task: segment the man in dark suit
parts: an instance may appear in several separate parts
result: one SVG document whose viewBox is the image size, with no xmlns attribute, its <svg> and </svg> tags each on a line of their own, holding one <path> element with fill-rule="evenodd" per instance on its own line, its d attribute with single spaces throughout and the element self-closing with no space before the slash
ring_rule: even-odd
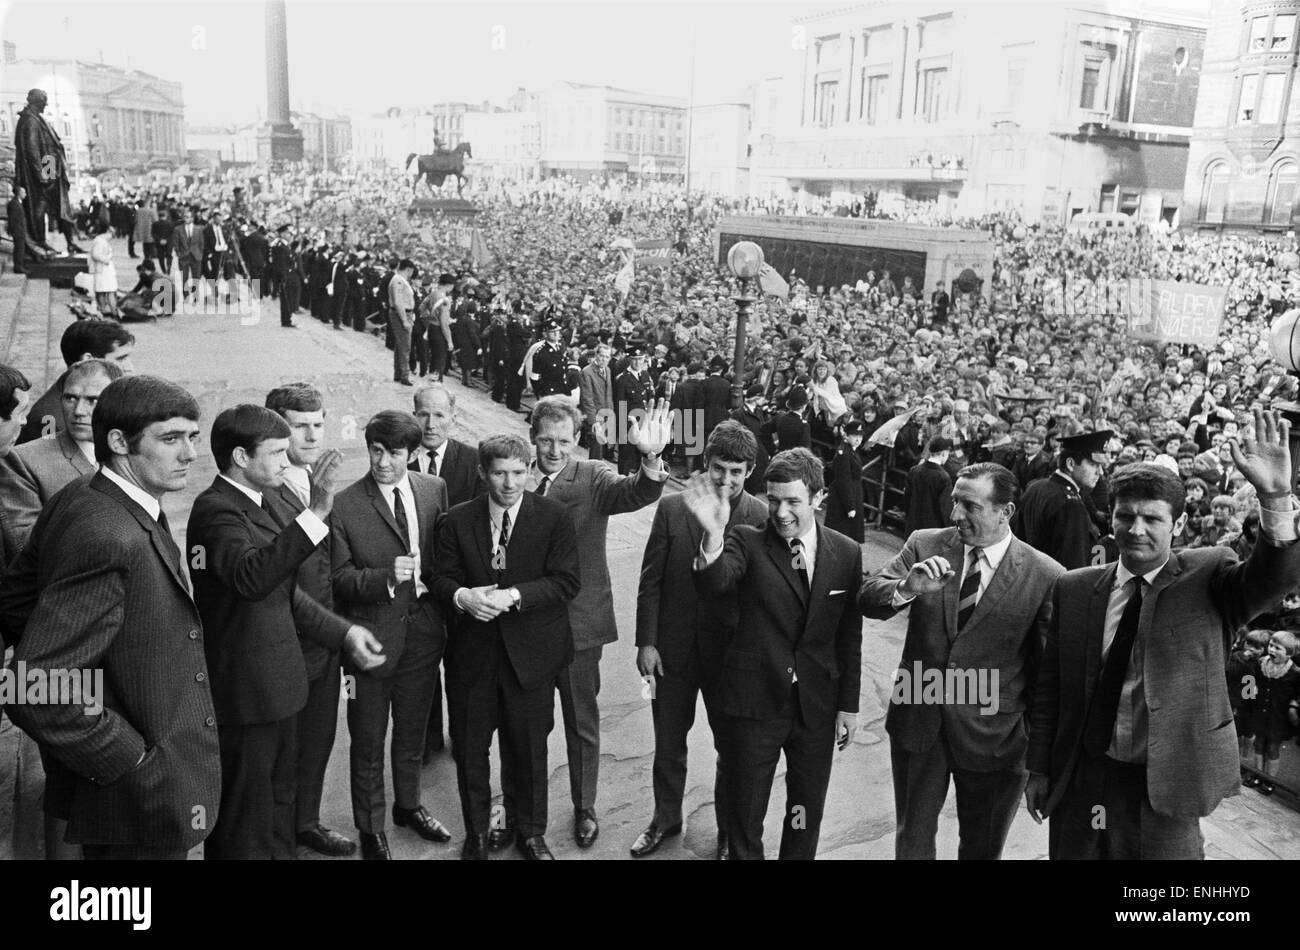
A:
<svg viewBox="0 0 1300 950">
<path fill-rule="evenodd" d="M 730 385 L 724 374 L 727 368 L 727 362 L 722 356 L 716 356 L 709 362 L 708 375 L 703 382 L 702 388 L 703 404 L 703 425 L 702 438 L 706 444 L 708 438 L 719 423 L 725 419 L 731 407 Z"/>
<path fill-rule="evenodd" d="M 198 289 L 191 283 L 202 277 L 205 258 L 205 250 L 203 229 L 194 223 L 192 209 L 184 206 L 181 210 L 181 220 L 173 229 L 171 239 L 181 274 L 183 295 L 187 299 L 191 292 L 198 293 Z"/>
<path fill-rule="evenodd" d="M 266 408 L 247 404 L 223 411 L 214 422 L 210 441 L 219 472 L 212 485 L 196 498 L 188 523 L 187 542 L 194 553 L 195 601 L 205 622 L 205 646 L 218 722 L 222 765 L 222 814 L 207 844 L 207 856 L 218 859 L 295 859 L 295 802 L 297 782 L 297 718 L 308 698 L 308 677 L 297 633 L 298 629 L 332 652 L 344 648 L 362 670 L 383 662 L 382 648 L 369 631 L 338 616 L 317 603 L 296 582 L 299 569 L 329 532 L 323 520 L 332 507 L 334 478 L 341 456 L 336 449 L 325 452 L 311 475 L 311 505 L 293 518 L 275 495 L 288 465 L 289 426 L 283 418 Z"/>
<path fill-rule="evenodd" d="M 860 544 L 864 541 L 865 534 L 864 489 L 862 478 L 862 465 L 858 450 L 866 433 L 862 420 L 852 419 L 843 425 L 843 438 L 834 455 L 831 467 L 833 476 L 826 508 L 825 525 L 836 530 Z"/>
<path fill-rule="evenodd" d="M 807 416 L 808 397 L 806 388 L 802 386 L 794 386 L 786 398 L 785 411 L 778 413 L 762 427 L 762 436 L 770 436 L 777 451 L 782 451 L 797 447 L 811 448 L 811 431 Z"/>
<path fill-rule="evenodd" d="M 689 421 L 692 434 L 699 435 L 702 429 L 704 398 L 704 365 L 697 361 L 686 365 L 684 378 L 670 398 L 670 408 L 677 417 L 683 420 L 681 431 L 685 444 L 686 426 Z M 698 442 L 696 446 L 683 444 L 678 451 L 679 456 L 685 458 L 687 474 L 704 470 L 703 453 L 699 451 L 691 452 L 692 448 L 698 448 Z"/>
<path fill-rule="evenodd" d="M 717 755 L 714 785 L 714 808 L 718 837 L 716 857 L 724 861 L 728 855 L 724 733 L 718 685 L 723 656 L 739 615 L 735 596 L 702 599 L 695 590 L 692 573 L 701 540 L 700 524 L 688 512 L 685 494 L 677 493 L 660 499 L 643 557 L 637 603 L 637 666 L 641 676 L 654 679 L 651 697 L 655 742 L 653 770 L 654 817 L 631 847 L 632 857 L 643 857 L 655 852 L 666 838 L 680 834 L 687 767 L 687 736 L 694 722 L 698 699 L 702 692 Z M 739 524 L 762 528 L 767 522 L 767 506 L 744 490 L 760 450 L 755 435 L 739 423 L 729 419 L 716 428 L 704 451 L 706 478 L 730 500 L 728 530 Z"/>
<path fill-rule="evenodd" d="M 224 223 L 222 214 L 214 209 L 210 214 L 208 224 L 203 228 L 204 275 L 211 280 L 230 280 L 238 273 L 247 277 L 246 267 L 241 255 L 239 243 L 233 230 Z"/>
<path fill-rule="evenodd" d="M 667 405 L 651 402 L 641 423 L 631 420 L 627 440 L 642 454 L 642 466 L 634 475 L 616 476 L 604 462 L 572 458 L 581 429 L 582 413 L 568 396 L 549 396 L 538 401 L 532 413 L 531 433 L 537 457 L 532 492 L 565 506 L 572 520 L 581 556 L 580 590 L 568 604 L 569 623 L 574 635 L 574 657 L 561 671 L 557 683 L 564 723 L 576 844 L 583 848 L 591 847 L 600 832 L 595 811 L 600 751 L 599 666 L 604 646 L 618 637 L 606 551 L 609 517 L 642 509 L 658 500 L 668 475 L 659 458 L 671 432 Z M 515 802 L 513 767 L 508 758 L 502 762 L 502 785 L 507 825 L 493 831 L 492 845 L 503 847 L 510 834 Z"/>
<path fill-rule="evenodd" d="M 736 631 L 727 646 L 719 682 L 720 704 L 726 718 L 728 829 L 731 860 L 763 858 L 762 829 L 776 766 L 783 751 L 786 757 L 786 815 L 780 850 L 782 859 L 814 859 L 831 769 L 833 748 L 846 749 L 856 729 L 859 696 L 862 619 L 854 600 L 862 578 L 860 547 L 850 539 L 817 524 L 815 513 L 824 495 L 824 465 L 809 450 L 796 448 L 781 452 L 770 462 L 766 475 L 769 520 L 765 529 L 736 525 L 728 532 L 730 500 L 705 479 L 693 481 L 686 504 L 702 528 L 702 541 L 694 567 L 696 588 L 706 598 L 736 593 L 739 607 Z"/>
<path fill-rule="evenodd" d="M 487 495 L 451 508 L 438 535 L 433 590 L 438 599 L 460 613 L 449 634 L 447 650 L 447 688 L 453 748 L 466 833 L 463 859 L 486 859 L 491 796 L 489 751 L 493 732 L 500 728 L 503 752 L 514 760 L 516 845 L 527 859 L 551 859 L 544 837 L 547 817 L 547 738 L 553 726 L 555 680 L 574 654 L 567 605 L 579 588 L 579 560 L 572 520 L 562 505 L 526 490 L 531 453 L 528 443 L 516 436 L 498 435 L 482 441 L 479 448 L 481 474 L 487 485 Z"/>
<path fill-rule="evenodd" d="M 992 462 L 962 468 L 952 492 L 952 527 L 912 532 L 898 555 L 864 582 L 857 605 L 869 619 L 887 619 L 911 605 L 906 639 L 885 726 L 890 736 L 896 815 L 895 853 L 898 859 L 934 859 L 938 820 L 951 778 L 956 784 L 960 859 L 999 858 L 1025 782 L 1024 759 L 1027 742 L 1027 709 L 1041 657 L 1041 646 L 1051 615 L 1051 594 L 1062 567 L 1013 536 L 1009 526 L 1019 488 L 1013 473 Z M 942 699 L 923 699 L 932 682 L 944 684 Z"/>
<path fill-rule="evenodd" d="M 27 235 L 25 214 L 23 204 L 25 189 L 20 185 L 15 187 L 6 207 L 6 228 L 13 242 L 12 262 L 12 273 L 25 274 L 27 259 Z"/>
<path fill-rule="evenodd" d="M 126 374 L 133 371 L 132 356 L 136 338 L 124 327 L 115 321 L 105 320 L 77 320 L 66 327 L 60 340 L 60 352 L 66 366 L 88 359 L 104 359 L 118 364 Z M 52 435 L 63 428 L 63 388 L 67 375 L 66 370 L 28 409 L 26 421 L 17 437 L 17 445 L 45 436 Z"/>
<path fill-rule="evenodd" d="M 105 388 L 94 413 L 94 440 L 101 471 L 71 483 L 43 510 L 19 559 L 11 565 L 0 591 L 0 614 L 11 639 L 20 634 L 14 657 L 30 671 L 101 669 L 112 691 L 97 713 L 69 703 L 9 705 L 14 721 L 69 769 L 67 842 L 81 845 L 91 860 L 179 859 L 208 836 L 219 816 L 220 762 L 214 706 L 208 683 L 201 620 L 160 503 L 164 494 L 185 489 L 189 466 L 197 457 L 199 405 L 185 390 L 155 377 L 131 376 Z"/>
<path fill-rule="evenodd" d="M 442 614 L 430 590 L 438 518 L 447 511 L 447 484 L 437 476 L 408 471 L 409 454 L 420 444 L 421 424 L 410 414 L 388 409 L 375 415 L 364 429 L 371 471 L 340 494 L 331 516 L 332 572 L 335 598 L 341 613 L 373 630 L 384 647 L 385 663 L 371 672 L 353 671 L 348 717 L 353 815 L 361 836 L 363 856 L 370 860 L 391 860 L 385 831 L 384 742 L 392 719 L 393 819 L 395 825 L 410 828 L 426 840 L 443 844 L 451 835 L 420 803 L 420 764 L 438 667 L 447 639 Z"/>
<path fill-rule="evenodd" d="M 1233 632 L 1279 601 L 1294 586 L 1300 562 L 1288 423 L 1275 413 L 1255 411 L 1254 439 L 1230 442 L 1234 464 L 1255 489 L 1261 505 L 1261 536 L 1245 563 L 1224 547 L 1171 552 L 1171 544 L 1185 524 L 1185 490 L 1177 475 L 1157 465 L 1136 463 L 1120 467 L 1113 476 L 1113 527 L 1120 554 L 1118 562 L 1069 572 L 1058 581 L 1042 667 L 1032 701 L 1026 804 L 1036 822 L 1049 815 L 1049 857 L 1059 859 L 1203 859 L 1199 820 L 1240 789 L 1239 751 L 1224 669 Z"/>
<path fill-rule="evenodd" d="M 485 488 L 479 474 L 476 449 L 449 436 L 456 423 L 456 397 L 441 384 L 432 384 L 417 390 L 414 399 L 414 415 L 422 427 L 420 444 L 411 456 L 407 467 L 411 471 L 439 477 L 447 485 L 447 509 L 484 493 Z M 424 748 L 424 760 L 426 764 L 445 747 L 444 730 L 442 674 L 437 668 L 434 674 L 434 692 L 429 715 Z"/>
<path fill-rule="evenodd" d="M 950 523 L 952 480 L 946 468 L 952 447 L 952 441 L 943 436 L 935 436 L 930 440 L 926 458 L 908 470 L 904 492 L 905 532 L 909 535 L 918 530 L 943 528 Z"/>
<path fill-rule="evenodd" d="M 171 272 L 173 248 L 172 237 L 175 226 L 170 209 L 165 207 L 159 207 L 157 218 L 151 226 L 151 233 L 152 245 L 158 264 L 159 273 L 169 276 Z"/>
<path fill-rule="evenodd" d="M 302 290 L 302 281 L 301 264 L 293 243 L 291 234 L 286 233 L 290 226 L 284 225 L 277 229 L 277 237 L 270 247 L 270 257 L 271 263 L 267 278 L 274 284 L 279 296 L 280 316 L 281 326 L 288 327 L 295 326 L 292 319 L 299 307 Z"/>
<path fill-rule="evenodd" d="M 346 856 L 356 852 L 354 841 L 320 824 L 320 807 L 326 768 L 335 741 L 341 679 L 339 654 L 318 643 L 301 627 L 298 636 L 308 679 L 307 700 L 297 719 L 297 788 L 295 800 L 296 843 L 328 856 Z M 281 416 L 289 426 L 288 467 L 274 492 L 295 518 L 311 505 L 311 474 L 321 462 L 324 446 L 325 414 L 321 392 L 301 381 L 276 388 L 267 395 L 266 407 Z M 296 581 L 299 587 L 320 605 L 333 611 L 330 551 L 330 538 L 325 538 L 299 568 Z"/>
<path fill-rule="evenodd" d="M 259 297 L 266 297 L 270 291 L 269 283 L 265 282 L 266 270 L 270 260 L 270 242 L 265 224 L 260 224 L 245 236 L 239 246 L 240 253 L 244 261 L 248 277 L 257 284 L 257 293 Z"/>
<path fill-rule="evenodd" d="M 616 377 L 613 390 L 615 413 L 619 419 L 630 418 L 633 411 L 646 409 L 653 400 L 654 388 L 647 369 L 648 358 L 643 347 L 634 347 L 631 351 L 631 361 L 628 369 Z M 629 443 L 621 442 L 618 451 L 618 471 L 620 475 L 632 474 L 640 464 L 641 453 Z"/>
<path fill-rule="evenodd" d="M 764 387 L 756 382 L 748 387 L 742 407 L 731 411 L 729 417 L 744 426 L 755 436 L 758 453 L 752 470 L 745 483 L 745 490 L 752 495 L 761 494 L 764 488 L 763 477 L 769 457 L 762 440 L 762 428 L 768 420 L 767 413 L 761 408 L 764 397 Z"/>
<path fill-rule="evenodd" d="M 588 457 L 592 459 L 613 460 L 615 450 L 611 428 L 617 417 L 613 391 L 612 373 L 609 364 L 611 350 L 607 343 L 598 344 L 590 363 L 582 369 L 580 376 L 580 398 L 579 405 L 583 418 L 583 433 L 588 450 Z"/>
<path fill-rule="evenodd" d="M 1113 435 L 1109 430 L 1086 432 L 1062 438 L 1056 470 L 1049 477 L 1036 481 L 1026 490 L 1012 527 L 1017 536 L 1071 570 L 1091 565 L 1094 544 L 1100 536 L 1083 497 L 1096 486 L 1109 460 L 1105 445 Z"/>
</svg>

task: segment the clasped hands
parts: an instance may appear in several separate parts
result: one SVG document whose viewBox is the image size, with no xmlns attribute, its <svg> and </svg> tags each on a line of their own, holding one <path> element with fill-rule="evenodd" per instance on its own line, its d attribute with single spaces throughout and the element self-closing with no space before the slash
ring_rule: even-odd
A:
<svg viewBox="0 0 1300 950">
<path fill-rule="evenodd" d="M 500 589 L 494 584 L 471 588 L 465 588 L 460 597 L 460 606 L 469 614 L 479 621 L 488 622 L 513 608 L 514 602 L 508 591 Z"/>
</svg>

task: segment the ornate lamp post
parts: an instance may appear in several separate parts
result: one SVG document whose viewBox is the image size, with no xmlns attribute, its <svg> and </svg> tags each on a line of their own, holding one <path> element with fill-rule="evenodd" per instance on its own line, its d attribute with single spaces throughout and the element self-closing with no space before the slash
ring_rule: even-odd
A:
<svg viewBox="0 0 1300 950">
<path fill-rule="evenodd" d="M 1300 376 L 1300 308 L 1287 310 L 1273 322 L 1270 329 L 1269 346 L 1272 357 L 1292 376 Z M 1291 423 L 1290 447 L 1293 477 L 1300 472 L 1300 402 L 1281 401 L 1274 403 L 1273 408 Z"/>
<path fill-rule="evenodd" d="M 746 339 L 748 319 L 754 299 L 748 295 L 749 281 L 758 278 L 764 263 L 763 250 L 754 242 L 743 241 L 735 244 L 727 254 L 728 267 L 739 281 L 740 296 L 732 298 L 737 307 L 737 322 L 733 363 L 733 377 L 731 391 L 731 407 L 737 409 L 743 407 L 744 381 L 744 366 L 746 351 Z"/>
<path fill-rule="evenodd" d="M 342 217 L 342 223 L 340 239 L 340 243 L 346 245 L 348 242 L 348 215 L 354 211 L 354 205 L 352 201 L 349 197 L 345 196 L 338 201 L 336 206 Z"/>
</svg>

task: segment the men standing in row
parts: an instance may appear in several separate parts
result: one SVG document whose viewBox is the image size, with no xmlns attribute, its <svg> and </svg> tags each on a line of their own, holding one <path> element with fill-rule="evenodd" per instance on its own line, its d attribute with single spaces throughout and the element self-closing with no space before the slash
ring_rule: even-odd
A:
<svg viewBox="0 0 1300 950">
<path fill-rule="evenodd" d="M 786 757 L 786 815 L 780 849 L 781 859 L 815 858 L 834 748 L 844 751 L 856 731 L 860 683 L 861 619 L 854 598 L 862 576 L 860 547 L 849 538 L 817 525 L 815 514 L 824 496 L 824 464 L 809 451 L 800 447 L 778 453 L 765 473 L 769 516 L 766 529 L 737 525 L 728 533 L 730 500 L 705 478 L 692 482 L 686 504 L 703 529 L 695 570 L 696 589 L 707 598 L 736 593 L 740 605 L 736 632 L 728 644 L 718 688 L 726 721 L 728 833 L 731 860 L 763 858 L 762 829 L 776 766 L 783 751 Z"/>
<path fill-rule="evenodd" d="M 186 391 L 157 377 L 131 376 L 109 385 L 101 395 L 92 421 L 99 472 L 70 486 L 44 509 L 19 560 L 11 565 L 0 591 L 0 611 L 8 631 L 22 631 L 14 657 L 31 671 L 102 669 L 114 699 L 96 714 L 65 704 L 15 704 L 7 708 L 16 724 L 69 768 L 75 777 L 69 798 L 67 842 L 82 845 L 89 860 L 179 859 L 208 836 L 219 816 L 221 769 L 213 699 L 208 684 L 201 620 L 160 502 L 165 494 L 185 489 L 190 464 L 197 458 L 199 405 Z"/>
<path fill-rule="evenodd" d="M 480 473 L 487 486 L 487 496 L 457 506 L 448 512 L 437 541 L 433 590 L 439 600 L 460 613 L 451 627 L 447 650 L 447 689 L 451 730 L 466 837 L 461 857 L 477 861 L 487 857 L 491 795 L 489 754 L 493 733 L 500 729 L 502 753 L 514 761 L 516 846 L 530 860 L 552 858 L 544 837 L 547 818 L 547 738 L 553 726 L 555 681 L 574 653 L 567 605 L 579 588 L 579 558 L 572 521 L 562 505 L 526 490 L 531 453 L 528 444 L 517 436 L 499 435 L 484 439 L 479 445 Z"/>
<path fill-rule="evenodd" d="M 187 542 L 192 550 L 196 603 L 204 620 L 205 644 L 218 722 L 222 765 L 222 813 L 207 844 L 207 856 L 218 859 L 295 859 L 295 800 L 297 784 L 297 716 L 307 702 L 308 681 L 297 629 L 333 652 L 345 648 L 363 670 L 383 662 L 382 648 L 369 631 L 329 612 L 296 585 L 297 571 L 330 532 L 323 519 L 330 514 L 339 452 L 327 450 L 311 475 L 311 506 L 292 519 L 274 494 L 288 466 L 289 426 L 282 417 L 263 407 L 245 404 L 223 411 L 214 422 L 210 441 L 219 474 L 194 503 L 187 529 Z"/>
<path fill-rule="evenodd" d="M 373 629 L 383 648 L 385 663 L 369 672 L 349 667 L 354 688 L 348 704 L 352 806 L 365 860 L 390 860 L 391 856 L 385 832 L 384 741 L 392 719 L 391 756 L 394 794 L 393 823 L 410 828 L 426 840 L 443 844 L 452 836 L 420 803 L 420 769 L 427 723 L 446 637 L 442 614 L 430 590 L 438 518 L 447 511 L 447 483 L 435 475 L 408 471 L 409 460 L 421 440 L 421 424 L 408 413 L 388 409 L 375 415 L 366 425 L 365 436 L 370 462 L 370 473 L 340 493 L 331 518 L 332 569 L 335 598 L 342 614 Z"/>
<path fill-rule="evenodd" d="M 1136 463 L 1119 468 L 1113 477 L 1113 527 L 1120 555 L 1116 563 L 1069 572 L 1058 582 L 1041 672 L 1032 702 L 1026 804 L 1036 822 L 1049 815 L 1049 857 L 1059 859 L 1199 859 L 1204 857 L 1199 821 L 1240 788 L 1239 754 L 1224 670 L 1232 632 L 1251 621 L 1294 587 L 1300 560 L 1288 423 L 1274 412 L 1255 411 L 1254 439 L 1230 442 L 1233 461 L 1260 498 L 1261 536 L 1244 564 L 1224 547 L 1171 552 L 1172 540 L 1186 523 L 1184 486 L 1177 475 L 1157 465 Z"/>
<path fill-rule="evenodd" d="M 989 462 L 960 469 L 952 494 L 952 527 L 922 529 L 911 533 L 898 555 L 864 582 L 857 603 L 867 618 L 887 619 L 910 606 L 906 639 L 901 667 L 885 724 L 890 736 L 896 819 L 895 855 L 899 859 L 934 859 L 938 820 L 951 779 L 956 784 L 960 860 L 999 858 L 1025 782 L 1026 712 L 1041 658 L 1042 643 L 1051 617 L 1053 587 L 1063 568 L 1010 533 L 1019 485 L 1011 471 Z M 945 683 L 942 703 L 920 702 L 915 682 L 935 677 Z M 983 693 L 977 680 L 986 677 Z"/>
<path fill-rule="evenodd" d="M 687 765 L 687 736 L 694 722 L 699 694 L 703 695 L 717 757 L 714 787 L 714 807 L 718 836 L 716 856 L 721 861 L 729 857 L 724 729 L 718 684 L 724 652 L 735 631 L 739 608 L 734 594 L 718 598 L 698 596 L 693 581 L 693 565 L 702 541 L 699 523 L 690 515 L 685 492 L 661 498 L 643 554 L 636 617 L 637 668 L 642 677 L 655 677 L 651 695 L 655 743 L 653 770 L 654 817 L 630 849 L 633 857 L 644 857 L 656 851 L 665 839 L 680 834 Z M 739 423 L 729 420 L 716 427 L 704 451 L 705 473 L 713 489 L 729 500 L 728 532 L 738 524 L 761 529 L 767 522 L 767 506 L 744 490 L 759 451 L 757 437 Z"/>
<path fill-rule="evenodd" d="M 1095 487 L 1109 459 L 1105 446 L 1114 434 L 1108 430 L 1062 437 L 1056 470 L 1050 477 L 1033 482 L 1024 493 L 1022 505 L 1012 525 L 1016 535 L 1069 570 L 1085 567 L 1092 563 L 1092 548 L 1098 535 L 1082 495 Z"/>
<path fill-rule="evenodd" d="M 606 551 L 609 516 L 635 511 L 659 500 L 668 473 L 659 458 L 670 432 L 667 403 L 651 404 L 641 425 L 631 420 L 628 441 L 643 457 L 641 468 L 633 475 L 618 477 L 601 461 L 573 459 L 583 416 L 568 396 L 552 396 L 541 399 L 533 409 L 531 427 L 536 456 L 533 493 L 563 505 L 573 525 L 580 554 L 580 589 L 566 607 L 574 639 L 573 659 L 561 670 L 557 683 L 563 717 L 574 815 L 574 839 L 581 848 L 591 847 L 600 832 L 595 811 L 600 749 L 600 715 L 597 700 L 600 688 L 600 661 L 604 646 L 618 638 Z M 496 844 L 503 847 L 511 826 L 516 798 L 511 763 L 502 761 L 502 784 L 507 826 L 496 833 Z"/>
</svg>

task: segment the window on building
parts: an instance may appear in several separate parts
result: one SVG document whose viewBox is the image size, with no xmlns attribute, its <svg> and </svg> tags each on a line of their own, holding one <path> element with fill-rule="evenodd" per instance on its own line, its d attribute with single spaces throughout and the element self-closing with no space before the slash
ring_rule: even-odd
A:
<svg viewBox="0 0 1300 950">
<path fill-rule="evenodd" d="M 1117 186 L 1113 184 L 1106 184 L 1101 186 L 1100 199 L 1098 207 L 1100 212 L 1109 213 L 1116 211 L 1117 201 Z"/>
<path fill-rule="evenodd" d="M 1079 106 L 1084 109 L 1096 109 L 1097 95 L 1100 86 L 1101 68 L 1100 60 L 1087 60 L 1084 64 Z"/>
<path fill-rule="evenodd" d="M 1227 202 L 1229 171 L 1227 162 L 1217 162 L 1207 170 L 1204 181 L 1202 197 L 1203 219 L 1206 223 L 1223 223 Z"/>
<path fill-rule="evenodd" d="M 1252 122 L 1255 116 L 1256 102 L 1260 76 L 1256 74 L 1250 74 L 1242 77 L 1240 88 L 1237 115 L 1237 124 L 1244 124 Z"/>
<path fill-rule="evenodd" d="M 917 113 L 924 122 L 931 123 L 939 121 L 943 116 L 945 107 L 947 72 L 947 68 L 922 69 L 918 92 Z"/>
<path fill-rule="evenodd" d="M 1300 174 L 1295 163 L 1287 162 L 1277 165 L 1272 177 L 1268 202 L 1268 212 L 1267 224 L 1289 225 L 1292 217 L 1292 208 L 1296 196 L 1297 184 L 1300 180 Z"/>
<path fill-rule="evenodd" d="M 840 37 L 836 35 L 819 39 L 816 43 L 815 49 L 816 53 L 816 63 L 819 67 L 837 64 L 841 47 Z"/>
<path fill-rule="evenodd" d="M 1140 192 L 1135 190 L 1121 190 L 1118 210 L 1122 213 L 1132 216 L 1136 215 L 1140 204 Z"/>
<path fill-rule="evenodd" d="M 949 48 L 951 44 L 952 17 L 947 17 L 919 21 L 918 29 L 918 49 L 927 53 Z"/>
<path fill-rule="evenodd" d="M 879 75 L 867 76 L 864 71 L 863 81 L 864 88 L 860 103 L 860 116 L 865 117 L 867 124 L 872 125 L 880 124 L 883 120 L 887 106 L 886 99 L 889 75 Z"/>
<path fill-rule="evenodd" d="M 1248 48 L 1250 52 L 1261 51 L 1267 49 L 1268 25 L 1269 17 L 1265 16 L 1252 18 Z"/>
<path fill-rule="evenodd" d="M 1276 51 L 1288 50 L 1291 46 L 1297 18 L 1295 14 L 1276 15 L 1273 27 L 1270 45 L 1270 49 Z"/>
<path fill-rule="evenodd" d="M 892 36 L 892 27 L 881 27 L 863 31 L 863 57 L 864 61 L 878 60 L 888 58 L 890 54 L 889 46 Z"/>
<path fill-rule="evenodd" d="M 833 80 L 818 81 L 816 86 L 814 110 L 814 120 L 820 127 L 828 127 L 834 124 L 835 110 L 838 82 Z"/>
<path fill-rule="evenodd" d="M 1017 58 L 1008 61 L 1007 65 L 1005 99 L 1005 105 L 1008 110 L 1017 110 L 1020 105 L 1023 86 L 1026 62 L 1024 58 Z"/>
<path fill-rule="evenodd" d="M 1264 75 L 1260 98 L 1257 119 L 1258 123 L 1278 123 L 1282 121 L 1282 107 L 1286 81 L 1286 75 L 1282 73 L 1269 73 Z"/>
</svg>

